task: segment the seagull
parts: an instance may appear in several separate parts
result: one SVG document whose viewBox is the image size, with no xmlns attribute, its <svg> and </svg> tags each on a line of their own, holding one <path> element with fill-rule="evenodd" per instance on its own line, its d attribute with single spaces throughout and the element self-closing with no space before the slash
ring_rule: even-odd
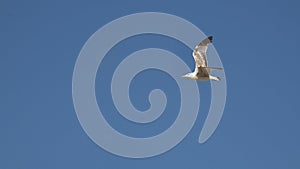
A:
<svg viewBox="0 0 300 169">
<path fill-rule="evenodd" d="M 219 77 L 214 76 L 210 75 L 210 70 L 222 70 L 222 68 L 210 67 L 208 67 L 208 65 L 206 53 L 208 46 L 208 44 L 212 43 L 213 36 L 210 36 L 200 42 L 200 44 L 196 46 L 193 52 L 193 56 L 195 61 L 195 68 L 194 72 L 188 73 L 187 74 L 182 76 L 184 78 L 188 78 L 193 80 L 204 81 L 210 80 L 219 81 L 222 79 Z"/>
</svg>

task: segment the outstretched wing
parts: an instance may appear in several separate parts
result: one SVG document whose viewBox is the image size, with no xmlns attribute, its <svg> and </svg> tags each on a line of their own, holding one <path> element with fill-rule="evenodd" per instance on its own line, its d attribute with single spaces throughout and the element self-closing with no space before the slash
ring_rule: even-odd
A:
<svg viewBox="0 0 300 169">
<path fill-rule="evenodd" d="M 208 67 L 207 56 L 206 58 L 206 53 L 208 46 L 208 44 L 212 42 L 213 37 L 211 36 L 208 37 L 202 41 L 201 42 L 200 44 L 196 46 L 193 52 L 193 56 L 196 63 L 196 70 L 199 67 Z"/>
</svg>

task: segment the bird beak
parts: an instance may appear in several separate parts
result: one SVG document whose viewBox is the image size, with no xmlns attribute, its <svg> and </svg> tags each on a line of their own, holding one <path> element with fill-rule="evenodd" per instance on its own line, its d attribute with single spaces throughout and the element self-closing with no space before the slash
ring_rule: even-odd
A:
<svg viewBox="0 0 300 169">
<path fill-rule="evenodd" d="M 185 78 L 188 76 L 184 75 L 180 77 Z"/>
</svg>

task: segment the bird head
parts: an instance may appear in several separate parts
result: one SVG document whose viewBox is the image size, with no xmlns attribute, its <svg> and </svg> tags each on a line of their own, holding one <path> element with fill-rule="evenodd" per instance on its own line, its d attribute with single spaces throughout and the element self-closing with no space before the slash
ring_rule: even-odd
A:
<svg viewBox="0 0 300 169">
<path fill-rule="evenodd" d="M 192 77 L 192 73 L 188 73 L 184 75 L 183 74 L 182 78 L 191 78 Z"/>
</svg>

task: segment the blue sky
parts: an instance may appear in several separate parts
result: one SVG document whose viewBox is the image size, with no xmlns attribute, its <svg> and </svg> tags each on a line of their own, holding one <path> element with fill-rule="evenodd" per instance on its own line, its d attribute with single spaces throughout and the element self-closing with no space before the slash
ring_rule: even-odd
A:
<svg viewBox="0 0 300 169">
<path fill-rule="evenodd" d="M 184 1 L 180 2 L 155 0 L 151 1 L 45 1 L 30 0 L 26 1 L 16 1 L 0 0 L 0 7 L 0 88 L 0 168 L 10 169 L 23 168 L 122 168 L 209 168 L 213 169 L 226 168 L 266 168 L 279 169 L 286 168 L 293 169 L 300 168 L 299 159 L 300 152 L 299 113 L 299 79 L 297 74 L 299 62 L 298 42 L 300 37 L 300 21 L 299 2 L 295 1 Z M 227 101 L 222 121 L 214 134 L 206 143 L 201 145 L 196 142 L 209 106 L 209 83 L 200 83 L 201 103 L 200 113 L 194 127 L 185 139 L 172 150 L 155 157 L 144 159 L 129 159 L 113 155 L 103 150 L 90 140 L 81 127 L 77 119 L 72 100 L 72 75 L 76 59 L 84 43 L 98 29 L 109 22 L 122 16 L 138 12 L 150 12 L 148 11 L 169 13 L 183 18 L 193 23 L 208 35 L 214 35 L 214 45 L 222 60 L 226 73 L 228 90 Z M 134 37 L 120 43 L 111 54 L 120 54 L 122 49 L 132 47 L 124 52 L 129 52 L 145 47 L 158 47 L 179 53 L 181 57 L 189 57 L 186 61 L 189 66 L 193 67 L 193 61 L 188 50 L 178 42 L 162 37 L 151 35 L 144 37 L 140 36 Z M 142 110 L 147 108 L 147 102 L 142 101 L 147 97 L 147 91 L 154 87 L 167 88 L 169 83 L 174 85 L 171 78 L 159 71 L 144 72 L 156 82 L 150 85 L 148 80 L 138 75 L 132 85 L 132 99 L 135 106 Z M 114 117 L 108 117 L 114 127 L 127 134 L 147 136 L 159 132 L 171 124 L 176 116 L 164 117 L 166 123 L 150 127 L 140 126 L 142 130 L 138 130 L 133 125 L 120 120 L 116 122 Z M 178 92 L 166 91 L 171 103 L 177 103 Z M 97 77 L 96 82 L 99 86 L 96 91 L 106 90 L 100 84 L 101 77 Z M 109 99 L 103 101 L 108 110 L 112 104 Z M 178 108 L 178 106 L 167 105 L 167 110 Z M 136 86 L 146 85 L 146 89 L 141 91 Z M 156 83 L 163 79 L 167 81 L 164 83 Z"/>
</svg>

